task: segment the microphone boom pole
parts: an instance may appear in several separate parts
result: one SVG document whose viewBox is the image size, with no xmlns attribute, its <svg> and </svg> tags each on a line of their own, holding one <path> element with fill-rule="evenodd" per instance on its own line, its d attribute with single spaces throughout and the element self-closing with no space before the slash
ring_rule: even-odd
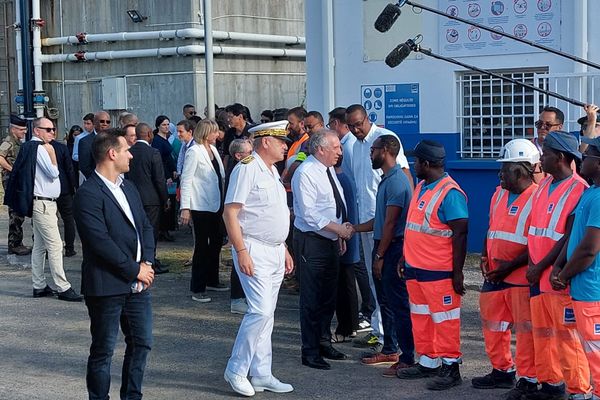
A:
<svg viewBox="0 0 600 400">
<path fill-rule="evenodd" d="M 515 79 L 503 76 L 499 74 L 464 63 L 449 57 L 442 56 L 432 52 L 431 50 L 422 48 L 419 44 L 415 44 L 413 40 L 411 50 L 416 52 L 420 52 L 431 57 L 458 65 L 470 70 L 476 71 L 520 86 L 542 93 L 548 96 L 554 97 L 574 105 L 582 107 L 586 105 L 585 103 L 579 101 L 545 89 L 543 89 L 527 83 L 519 81 Z"/>
<path fill-rule="evenodd" d="M 441 16 L 456 20 L 466 24 L 471 25 L 492 33 L 507 37 L 514 40 L 540 49 L 569 59 L 600 70 L 600 65 L 576 56 L 562 52 L 558 50 L 524 39 L 520 38 L 509 33 L 503 32 L 457 16 L 453 16 L 433 8 L 416 3 L 409 0 L 403 0 L 398 2 L 398 6 L 400 7 L 406 4 L 410 5 L 414 7 L 423 9 Z"/>
</svg>

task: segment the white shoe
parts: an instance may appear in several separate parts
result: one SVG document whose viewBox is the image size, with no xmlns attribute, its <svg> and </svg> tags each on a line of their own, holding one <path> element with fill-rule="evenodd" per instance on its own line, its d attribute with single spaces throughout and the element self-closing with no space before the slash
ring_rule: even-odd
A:
<svg viewBox="0 0 600 400">
<path fill-rule="evenodd" d="M 206 295 L 206 293 L 197 293 L 191 296 L 192 300 L 202 303 L 206 303 L 211 302 L 211 298 Z"/>
<path fill-rule="evenodd" d="M 241 298 L 242 299 L 232 299 L 231 302 L 231 313 L 236 314 L 246 314 L 248 310 L 248 306 L 245 299 Z"/>
<path fill-rule="evenodd" d="M 283 383 L 273 376 L 272 375 L 268 377 L 252 377 L 251 383 L 255 391 L 258 392 L 268 391 L 278 393 L 286 393 L 291 392 L 295 389 L 289 384 Z"/>
<path fill-rule="evenodd" d="M 224 373 L 224 377 L 225 381 L 229 383 L 231 387 L 235 392 L 245 396 L 250 397 L 255 395 L 255 391 L 252 385 L 248 379 L 240 375 L 234 373 L 227 369 L 226 369 Z"/>
</svg>

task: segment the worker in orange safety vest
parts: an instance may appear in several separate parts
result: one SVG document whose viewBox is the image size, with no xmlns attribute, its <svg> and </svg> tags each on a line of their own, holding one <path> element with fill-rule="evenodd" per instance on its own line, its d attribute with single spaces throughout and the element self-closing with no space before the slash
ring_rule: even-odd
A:
<svg viewBox="0 0 600 400">
<path fill-rule="evenodd" d="M 576 209 L 573 224 L 568 241 L 555 265 L 559 268 L 565 259 L 567 263 L 557 276 L 551 281 L 554 289 L 565 289 L 570 282 L 570 293 L 573 303 L 577 327 L 589 364 L 594 385 L 594 398 L 600 398 L 600 238 L 600 209 L 598 205 L 600 201 L 600 138 L 593 139 L 585 137 L 581 140 L 588 145 L 584 155 L 581 172 L 584 177 L 592 181 L 593 185 L 585 191 Z"/>
<path fill-rule="evenodd" d="M 530 224 L 533 194 L 539 186 L 534 183 L 534 172 L 540 158 L 540 154 L 536 146 L 528 139 L 513 139 L 503 147 L 499 161 L 503 164 L 499 173 L 500 183 L 491 199 L 489 218 L 489 228 L 484 242 L 480 266 L 485 279 L 480 296 L 480 309 L 486 352 L 493 368 L 490 374 L 472 379 L 472 386 L 479 389 L 507 388 L 511 390 L 504 395 L 504 399 L 519 400 L 524 395 L 537 391 L 537 382 L 533 346 L 529 292 L 529 285 L 525 275 L 528 263 L 527 237 Z M 511 352 L 511 329 L 516 334 L 516 349 L 514 361 Z M 515 374 L 520 378 L 515 388 Z"/>
<path fill-rule="evenodd" d="M 586 182 L 572 170 L 570 166 L 574 160 L 581 160 L 577 139 L 568 133 L 560 131 L 553 131 L 548 134 L 544 141 L 541 159 L 542 169 L 549 175 L 541 181 L 538 189 L 534 195 L 528 239 L 529 255 L 529 268 L 526 276 L 531 285 L 530 301 L 537 377 L 542 386 L 537 393 L 528 395 L 527 399 L 562 399 L 566 396 L 565 385 L 572 398 L 589 398 L 591 391 L 589 366 L 576 332 L 576 320 L 572 302 L 566 289 L 558 291 L 551 288 L 550 277 L 558 275 L 558 270 L 553 266 L 567 238 L 566 234 L 573 222 L 572 213 L 587 186 Z"/>
<path fill-rule="evenodd" d="M 408 290 L 415 349 L 420 354 L 419 363 L 411 367 L 397 370 L 397 377 L 403 379 L 433 378 L 425 385 L 430 390 L 444 390 L 462 383 L 459 367 L 461 362 L 460 339 L 460 318 L 461 296 L 465 294 L 463 270 L 465 257 L 468 226 L 467 197 L 457 183 L 444 171 L 445 149 L 440 143 L 428 140 L 420 141 L 413 151 L 406 154 L 417 157 L 414 166 L 416 175 L 421 181 L 415 189 L 408 211 L 403 251 L 405 259 L 399 261 L 399 273 L 405 276 Z"/>
</svg>

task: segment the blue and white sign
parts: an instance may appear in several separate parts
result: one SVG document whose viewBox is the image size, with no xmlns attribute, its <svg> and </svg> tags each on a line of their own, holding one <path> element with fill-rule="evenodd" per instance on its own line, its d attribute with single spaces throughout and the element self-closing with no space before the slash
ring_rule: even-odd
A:
<svg viewBox="0 0 600 400">
<path fill-rule="evenodd" d="M 408 133 L 413 134 L 420 132 L 420 127 L 419 118 L 420 114 L 419 105 L 419 83 L 412 83 L 410 84 L 365 85 L 361 86 L 361 103 L 366 110 L 369 118 L 371 122 L 391 130 L 398 134 Z"/>
</svg>

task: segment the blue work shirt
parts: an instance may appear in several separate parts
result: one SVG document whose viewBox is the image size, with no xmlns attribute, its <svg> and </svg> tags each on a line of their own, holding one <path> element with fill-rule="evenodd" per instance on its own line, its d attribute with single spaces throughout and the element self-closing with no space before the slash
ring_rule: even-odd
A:
<svg viewBox="0 0 600 400">
<path fill-rule="evenodd" d="M 600 187 L 594 185 L 584 191 L 576 208 L 574 221 L 567 248 L 567 260 L 571 259 L 572 255 L 584 236 L 588 227 L 596 228 L 600 229 L 600 206 Z M 574 276 L 571 281 L 570 293 L 572 298 L 577 301 L 588 301 L 593 302 L 600 301 L 600 258 L 597 253 L 592 264 L 585 270 Z"/>
<path fill-rule="evenodd" d="M 343 172 L 336 174 L 344 193 L 344 197 L 346 205 L 348 221 L 354 225 L 358 223 L 358 219 L 357 204 L 354 186 L 350 177 Z M 345 254 L 340 257 L 340 263 L 345 264 L 352 264 L 360 262 L 359 234 L 354 234 L 350 240 L 346 241 L 347 249 Z"/>
<path fill-rule="evenodd" d="M 399 218 L 396 222 L 393 237 L 400 237 L 404 235 L 404 231 L 406 224 L 407 213 L 411 198 L 412 193 L 407 176 L 403 172 L 397 163 L 387 174 L 383 175 L 378 187 L 376 198 L 376 205 L 373 230 L 374 234 L 374 240 L 381 240 L 383 235 L 383 230 L 385 222 L 387 207 L 392 206 L 402 207 L 402 211 Z"/>
</svg>

